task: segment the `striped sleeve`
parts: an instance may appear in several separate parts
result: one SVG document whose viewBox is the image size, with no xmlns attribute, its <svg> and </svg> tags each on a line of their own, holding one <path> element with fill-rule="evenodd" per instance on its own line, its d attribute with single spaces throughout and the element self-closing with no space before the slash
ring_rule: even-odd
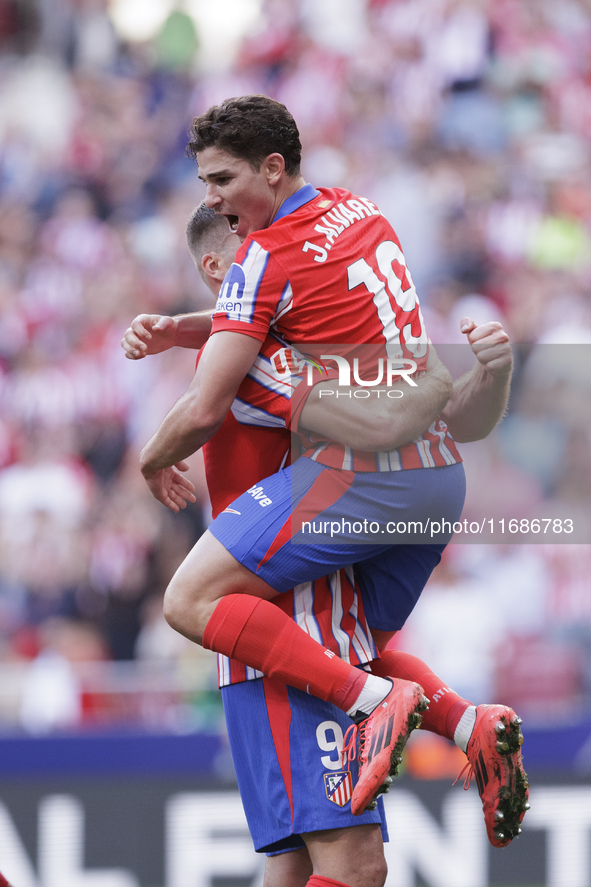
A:
<svg viewBox="0 0 591 887">
<path fill-rule="evenodd" d="M 287 312 L 292 305 L 292 295 L 290 283 L 281 267 L 268 251 L 255 241 L 248 239 L 237 254 L 237 261 L 232 264 L 223 281 L 212 319 L 212 333 L 220 331 L 234 331 L 264 340 L 277 317 Z"/>
</svg>

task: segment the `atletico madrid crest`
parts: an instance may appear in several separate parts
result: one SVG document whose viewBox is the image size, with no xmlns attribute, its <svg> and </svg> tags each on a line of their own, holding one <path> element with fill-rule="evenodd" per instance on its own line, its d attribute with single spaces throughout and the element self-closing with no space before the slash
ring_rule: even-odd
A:
<svg viewBox="0 0 591 887">
<path fill-rule="evenodd" d="M 328 773 L 324 774 L 324 778 L 326 794 L 328 799 L 342 808 L 351 799 L 352 791 L 352 780 L 350 771 L 339 771 L 341 772 Z"/>
</svg>

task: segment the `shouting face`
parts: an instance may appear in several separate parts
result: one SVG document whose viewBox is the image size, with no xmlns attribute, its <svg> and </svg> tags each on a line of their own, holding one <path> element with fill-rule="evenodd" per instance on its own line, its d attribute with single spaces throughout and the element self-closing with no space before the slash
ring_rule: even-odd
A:
<svg viewBox="0 0 591 887">
<path fill-rule="evenodd" d="M 226 216 L 230 229 L 242 241 L 251 233 L 269 226 L 281 204 L 282 199 L 280 185 L 285 177 L 283 157 L 279 154 L 272 154 L 263 160 L 258 170 L 254 169 L 247 161 L 236 157 L 216 147 L 209 147 L 198 153 L 199 176 L 206 185 L 205 203 L 217 213 Z"/>
</svg>

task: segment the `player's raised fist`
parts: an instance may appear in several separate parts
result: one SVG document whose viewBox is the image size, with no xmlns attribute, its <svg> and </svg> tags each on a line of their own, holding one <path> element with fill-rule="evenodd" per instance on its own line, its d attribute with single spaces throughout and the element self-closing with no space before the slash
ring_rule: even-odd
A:
<svg viewBox="0 0 591 887">
<path fill-rule="evenodd" d="M 156 315 L 140 314 L 132 321 L 123 338 L 121 344 L 127 358 L 133 360 L 138 360 L 148 355 L 157 354 L 174 346 L 176 342 L 178 323 L 175 317 Z"/>
<path fill-rule="evenodd" d="M 509 338 L 501 323 L 496 321 L 478 325 L 469 317 L 464 317 L 460 322 L 460 331 L 466 335 L 473 352 L 486 371 L 495 376 L 505 376 L 511 374 L 513 367 L 513 356 Z"/>
</svg>

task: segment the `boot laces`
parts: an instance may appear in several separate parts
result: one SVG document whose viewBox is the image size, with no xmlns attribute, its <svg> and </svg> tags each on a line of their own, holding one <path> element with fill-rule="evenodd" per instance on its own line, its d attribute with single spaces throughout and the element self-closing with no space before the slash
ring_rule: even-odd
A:
<svg viewBox="0 0 591 887">
<path fill-rule="evenodd" d="M 357 753 L 357 741 L 359 730 L 357 724 L 353 723 L 348 728 L 344 736 L 343 745 L 341 755 L 342 766 L 348 769 L 351 761 L 355 760 Z"/>
<path fill-rule="evenodd" d="M 355 760 L 358 750 L 360 760 L 361 758 L 366 739 L 366 729 L 369 718 L 367 718 L 358 724 L 354 723 L 350 725 L 345 734 L 341 753 L 342 757 L 343 765 L 349 767 L 349 762 Z"/>
<path fill-rule="evenodd" d="M 469 759 L 451 786 L 455 786 L 456 784 L 462 777 L 466 773 L 463 784 L 463 790 L 468 790 L 469 789 L 474 771 L 471 763 Z"/>
</svg>

